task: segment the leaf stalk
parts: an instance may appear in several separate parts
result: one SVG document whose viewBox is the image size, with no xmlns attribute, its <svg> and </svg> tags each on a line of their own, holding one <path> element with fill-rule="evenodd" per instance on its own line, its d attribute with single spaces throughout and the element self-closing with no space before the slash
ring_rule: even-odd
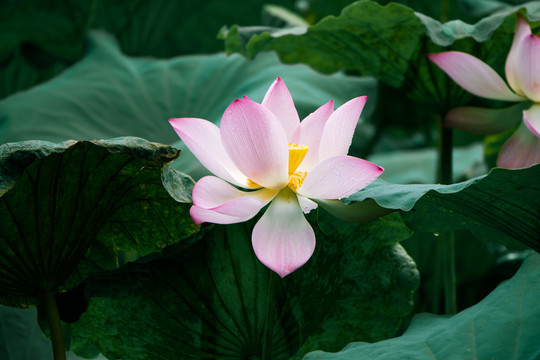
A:
<svg viewBox="0 0 540 360">
<path fill-rule="evenodd" d="M 457 310 L 456 277 L 455 264 L 455 246 L 454 231 L 441 233 L 439 237 L 439 265 L 441 268 L 440 274 L 442 274 L 444 293 L 444 308 L 446 314 L 455 314 Z M 453 137 L 452 129 L 444 127 L 444 118 L 440 116 L 439 121 L 440 138 L 439 149 L 439 170 L 438 179 L 440 184 L 453 184 L 453 179 L 452 175 L 453 169 L 453 161 L 452 157 L 453 149 L 452 141 Z"/>
<path fill-rule="evenodd" d="M 62 330 L 61 322 L 57 305 L 54 291 L 46 291 L 44 294 L 45 306 L 45 310 L 51 336 L 51 340 L 53 349 L 53 360 L 66 360 L 66 355 L 64 342 Z"/>
</svg>

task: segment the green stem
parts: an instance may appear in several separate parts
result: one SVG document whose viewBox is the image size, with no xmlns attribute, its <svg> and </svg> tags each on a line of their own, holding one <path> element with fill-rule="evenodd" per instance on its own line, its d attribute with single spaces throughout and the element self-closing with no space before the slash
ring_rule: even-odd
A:
<svg viewBox="0 0 540 360">
<path fill-rule="evenodd" d="M 439 235 L 439 265 L 441 269 L 442 278 L 444 286 L 444 306 L 446 314 L 455 314 L 457 310 L 456 279 L 455 264 L 455 241 L 453 232 L 446 232 Z M 452 157 L 452 129 L 444 127 L 442 117 L 439 122 L 440 127 L 439 166 L 439 174 L 438 179 L 440 184 L 452 184 L 452 170 L 453 166 Z"/>
<path fill-rule="evenodd" d="M 277 276 L 271 271 L 269 271 L 268 296 L 267 308 L 266 315 L 265 323 L 263 335 L 263 339 L 262 360 L 270 360 L 272 355 L 272 342 L 274 315 L 275 309 L 274 302 L 274 298 L 276 282 L 275 277 Z"/>
<path fill-rule="evenodd" d="M 444 184 L 452 184 L 453 181 L 452 176 L 453 163 L 452 154 L 452 137 L 453 139 L 452 129 L 443 127 L 442 123 L 441 121 L 440 128 L 440 137 L 439 154 L 438 179 L 439 183 Z"/>
<path fill-rule="evenodd" d="M 59 314 L 55 298 L 55 293 L 52 291 L 48 291 L 44 293 L 45 307 L 46 316 L 47 318 L 51 336 L 51 340 L 53 349 L 53 356 L 54 360 L 66 360 L 66 355 L 61 323 Z"/>
</svg>

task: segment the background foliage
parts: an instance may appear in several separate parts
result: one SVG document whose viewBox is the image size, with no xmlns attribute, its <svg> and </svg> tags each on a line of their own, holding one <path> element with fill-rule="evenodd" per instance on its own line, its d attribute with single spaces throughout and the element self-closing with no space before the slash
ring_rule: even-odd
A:
<svg viewBox="0 0 540 360">
<path fill-rule="evenodd" d="M 241 11 L 236 1 L 103 1 L 9 0 L 0 3 L 0 144 L 11 143 L 0 148 L 1 258 L 0 298 L 3 304 L 22 307 L 38 303 L 44 275 L 57 274 L 44 287 L 62 291 L 57 297 L 69 347 L 81 356 L 96 357 L 100 352 L 111 358 L 177 357 L 188 353 L 207 358 L 255 356 L 263 351 L 265 317 L 272 323 L 275 358 L 299 358 L 313 350 L 336 352 L 351 341 L 374 342 L 405 333 L 394 339 L 372 344 L 354 343 L 336 354 L 312 352 L 306 358 L 357 358 L 364 355 L 390 359 L 395 351 L 424 359 L 425 353 L 413 344 L 424 341 L 436 357 L 445 357 L 446 336 L 455 339 L 452 349 L 475 349 L 478 357 L 534 358 L 537 311 L 534 301 L 538 257 L 533 253 L 516 276 L 481 300 L 520 267 L 526 246 L 539 249 L 538 165 L 518 171 L 492 169 L 494 157 L 511 132 L 487 137 L 454 132 L 454 185 L 437 185 L 437 124 L 449 109 L 467 104 L 500 108 L 506 104 L 471 97 L 426 60 L 425 54 L 451 49 L 465 51 L 481 58 L 502 74 L 518 11 L 527 17 L 535 31 L 540 21 L 540 2 L 511 1 L 350 1 L 273 1 L 274 7 L 257 0 L 243 1 Z M 356 95 L 369 96 L 350 152 L 386 167 L 383 179 L 344 201 L 348 206 L 391 214 L 368 224 L 352 224 L 333 219 L 322 208 L 308 217 L 317 234 L 317 249 L 312 261 L 280 283 L 255 259 L 248 240 L 253 222 L 230 226 L 192 227 L 187 211 L 191 182 L 206 172 L 178 140 L 166 120 L 171 117 L 192 116 L 218 122 L 228 103 L 244 94 L 258 102 L 277 75 L 286 81 L 302 118 L 332 98 L 338 106 Z M 1 359 L 51 358 L 48 342 L 25 329 L 36 318 L 32 309 L 15 312 L 2 306 L 1 327 L 25 331 L 2 331 Z M 448 319 L 425 314 L 414 318 L 408 330 L 408 312 L 442 312 L 442 284 L 438 262 L 442 249 L 440 239 L 450 232 L 456 237 L 458 305 L 462 312 Z M 99 226 L 81 242 L 62 229 L 76 228 L 84 215 Z M 166 166 L 178 153 L 172 148 L 129 137 L 105 142 L 63 142 L 111 138 L 131 135 L 181 148 L 181 158 Z M 99 189 L 111 194 L 106 206 L 94 197 Z M 514 334 L 501 340 L 502 327 Z M 26 289 L 20 293 L 6 292 L 16 286 Z M 270 283 L 274 283 L 273 296 L 266 296 Z M 60 254 L 53 263 L 46 254 Z M 51 271 L 59 259 L 65 264 Z M 40 323 L 47 333 L 40 309 Z"/>
</svg>

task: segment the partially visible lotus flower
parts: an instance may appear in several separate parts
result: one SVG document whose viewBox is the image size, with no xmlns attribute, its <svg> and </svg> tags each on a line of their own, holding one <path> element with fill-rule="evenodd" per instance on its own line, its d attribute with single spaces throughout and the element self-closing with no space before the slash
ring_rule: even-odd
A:
<svg viewBox="0 0 540 360">
<path fill-rule="evenodd" d="M 224 224 L 236 223 L 250 220 L 265 206 L 270 203 L 269 207 L 253 228 L 252 243 L 256 255 L 262 263 L 283 277 L 304 264 L 311 256 L 315 247 L 315 234 L 303 214 L 317 207 L 315 200 L 331 206 L 332 202 L 326 200 L 344 198 L 356 192 L 370 183 L 382 173 L 382 168 L 367 161 L 347 155 L 357 122 L 367 98 L 358 96 L 334 111 L 332 100 L 301 121 L 289 92 L 282 79 L 278 78 L 267 91 L 261 105 L 246 98 L 233 101 L 223 115 L 220 128 L 207 120 L 192 118 L 176 118 L 169 121 L 184 143 L 210 172 L 216 175 L 204 177 L 197 182 L 193 191 L 193 204 L 190 213 L 196 225 L 205 222 Z M 344 211 L 342 203 L 338 211 Z"/>
<path fill-rule="evenodd" d="M 457 83 L 466 90 L 478 96 L 491 99 L 509 101 L 525 101 L 530 100 L 534 103 L 522 112 L 522 121 L 517 130 L 504 145 L 499 154 L 497 161 L 498 166 L 508 168 L 518 168 L 527 167 L 540 162 L 540 38 L 532 33 L 529 25 L 523 16 L 518 13 L 516 29 L 512 45 L 506 60 L 505 68 L 506 76 L 510 89 L 503 80 L 492 68 L 477 58 L 465 53 L 453 51 L 427 55 L 429 59 L 435 63 Z M 488 134 L 509 130 L 518 123 L 520 119 L 506 116 L 509 111 L 485 109 L 470 107 L 462 107 L 449 112 L 445 121 L 447 126 L 467 131 Z"/>
</svg>

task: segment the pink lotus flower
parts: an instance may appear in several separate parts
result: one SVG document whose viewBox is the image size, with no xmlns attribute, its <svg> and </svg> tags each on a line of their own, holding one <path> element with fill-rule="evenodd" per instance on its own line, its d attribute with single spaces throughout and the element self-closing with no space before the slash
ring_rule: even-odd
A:
<svg viewBox="0 0 540 360">
<path fill-rule="evenodd" d="M 382 168 L 367 161 L 347 155 L 357 122 L 367 98 L 358 96 L 334 111 L 332 100 L 301 121 L 289 92 L 282 79 L 278 78 L 267 91 L 261 105 L 246 98 L 233 101 L 223 115 L 220 128 L 207 120 L 192 118 L 180 118 L 168 120 L 185 144 L 209 171 L 217 176 L 205 176 L 197 182 L 193 191 L 193 204 L 190 213 L 196 225 L 205 222 L 224 224 L 243 222 L 252 218 L 269 203 L 269 207 L 253 228 L 252 243 L 256 255 L 262 263 L 283 277 L 303 265 L 311 256 L 315 247 L 315 234 L 303 214 L 317 207 L 316 201 L 331 209 L 334 203 L 338 212 L 343 212 L 344 205 L 338 201 L 333 202 L 328 199 L 339 199 L 349 196 L 369 184 L 383 172 Z"/>
<path fill-rule="evenodd" d="M 534 103 L 522 112 L 522 121 L 516 131 L 504 145 L 499 154 L 497 161 L 498 166 L 508 168 L 518 168 L 527 167 L 540 162 L 540 38 L 532 33 L 529 25 L 523 16 L 518 13 L 516 29 L 512 45 L 505 64 L 506 77 L 511 90 L 506 84 L 502 78 L 489 66 L 477 58 L 465 53 L 453 51 L 427 55 L 429 59 L 435 63 L 457 83 L 466 90 L 478 96 L 491 99 L 509 101 L 525 101 L 530 100 Z M 508 116 L 508 109 L 498 110 L 469 107 L 455 109 L 448 113 L 445 122 L 447 126 L 467 131 L 488 134 L 509 130 L 519 122 L 519 118 Z"/>
</svg>

